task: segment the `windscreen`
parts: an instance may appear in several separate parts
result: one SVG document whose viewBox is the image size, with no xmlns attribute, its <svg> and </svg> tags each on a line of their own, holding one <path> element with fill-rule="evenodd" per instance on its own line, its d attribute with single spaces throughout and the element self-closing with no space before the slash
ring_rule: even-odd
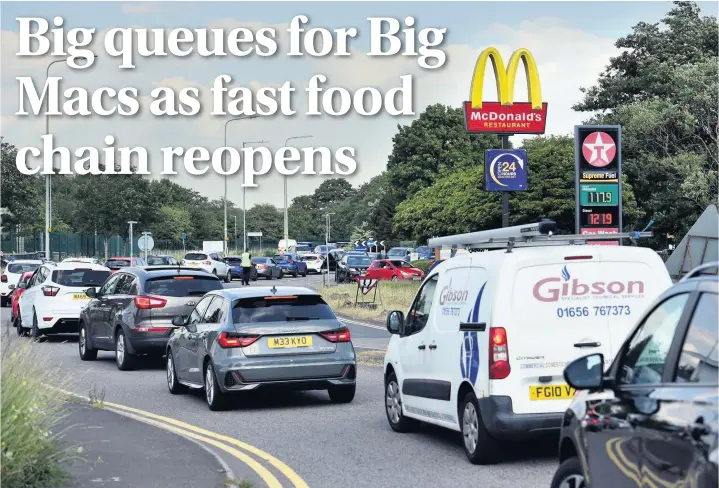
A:
<svg viewBox="0 0 719 488">
<path fill-rule="evenodd" d="M 55 270 L 52 274 L 52 281 L 57 284 L 69 287 L 96 287 L 101 286 L 112 273 L 110 271 L 87 269 L 66 269 L 64 270 Z"/>
<path fill-rule="evenodd" d="M 240 265 L 242 260 L 241 258 L 225 258 L 224 261 L 229 264 L 236 265 Z"/>
<path fill-rule="evenodd" d="M 320 296 L 312 295 L 300 295 L 288 297 L 264 297 L 246 298 L 236 301 L 233 306 L 233 322 L 237 324 L 250 323 L 279 322 L 290 322 L 312 320 L 335 319 L 333 312 Z"/>
<path fill-rule="evenodd" d="M 275 254 L 274 259 L 275 261 L 282 262 L 289 260 L 289 256 L 285 255 L 286 256 L 276 255 Z"/>
<path fill-rule="evenodd" d="M 395 267 L 402 268 L 415 268 L 413 265 L 408 262 L 402 261 L 392 261 L 392 263 Z"/>
<path fill-rule="evenodd" d="M 349 256 L 348 259 L 348 267 L 356 267 L 369 266 L 372 260 L 368 257 L 364 256 Z"/>
<path fill-rule="evenodd" d="M 319 257 L 316 255 L 304 255 L 300 258 L 304 261 L 313 261 L 318 259 Z"/>
<path fill-rule="evenodd" d="M 252 262 L 256 264 L 267 264 L 267 259 L 269 258 L 252 258 Z"/>
<path fill-rule="evenodd" d="M 148 257 L 147 261 L 148 265 L 152 266 L 159 265 L 166 265 L 170 264 L 168 258 L 162 257 Z"/>
<path fill-rule="evenodd" d="M 205 260 L 207 259 L 207 255 L 203 253 L 189 253 L 185 255 L 185 259 L 188 260 Z"/>
<path fill-rule="evenodd" d="M 7 268 L 7 272 L 19 274 L 19 273 L 30 272 L 35 271 L 39 266 L 39 264 L 23 263 L 15 263 L 13 264 L 9 264 Z"/>
<path fill-rule="evenodd" d="M 145 292 L 150 295 L 154 295 L 171 297 L 202 296 L 210 291 L 221 289 L 222 287 L 220 280 L 211 276 L 204 277 L 194 276 L 170 276 L 150 279 L 145 282 Z"/>
<path fill-rule="evenodd" d="M 105 266 L 112 269 L 116 269 L 124 267 L 129 267 L 132 263 L 128 260 L 108 260 L 105 264 Z"/>
<path fill-rule="evenodd" d="M 403 256 L 407 253 L 405 248 L 393 248 L 395 249 L 391 249 L 388 253 L 388 256 Z"/>
</svg>

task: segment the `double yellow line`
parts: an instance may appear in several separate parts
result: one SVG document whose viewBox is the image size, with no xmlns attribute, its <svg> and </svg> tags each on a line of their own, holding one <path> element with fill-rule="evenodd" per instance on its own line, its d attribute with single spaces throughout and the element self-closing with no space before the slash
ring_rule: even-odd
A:
<svg viewBox="0 0 719 488">
<path fill-rule="evenodd" d="M 148 424 L 195 440 L 215 447 L 229 454 L 252 469 L 264 482 L 270 488 L 283 488 L 283 485 L 274 474 L 261 463 L 251 456 L 252 455 L 268 463 L 286 478 L 294 488 L 309 488 L 306 482 L 290 467 L 272 455 L 258 448 L 231 437 L 216 433 L 170 417 L 161 416 L 150 412 L 109 402 L 102 402 L 101 406 L 106 409 Z M 57 389 L 67 395 L 88 400 L 87 398 L 68 391 Z"/>
</svg>

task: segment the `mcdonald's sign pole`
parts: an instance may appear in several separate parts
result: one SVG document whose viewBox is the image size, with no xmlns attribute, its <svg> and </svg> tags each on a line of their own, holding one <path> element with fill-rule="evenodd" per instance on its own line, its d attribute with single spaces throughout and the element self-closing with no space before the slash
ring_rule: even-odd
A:
<svg viewBox="0 0 719 488">
<path fill-rule="evenodd" d="M 489 161 L 485 160 L 485 181 L 489 181 L 489 175 L 497 185 L 485 185 L 486 191 L 502 191 L 502 225 L 506 228 L 509 224 L 509 191 L 526 191 L 526 152 L 509 149 L 509 136 L 517 134 L 544 134 L 546 125 L 547 103 L 542 101 L 541 87 L 536 63 L 531 53 L 525 48 L 518 49 L 512 54 L 506 67 L 498 50 L 492 46 L 481 52 L 475 65 L 470 90 L 470 100 L 464 103 L 466 131 L 472 133 L 493 133 L 501 136 L 502 144 L 501 150 L 492 162 L 491 169 Z M 483 101 L 484 80 L 488 62 L 491 62 L 495 76 L 498 100 L 495 102 Z M 514 102 L 514 89 L 520 62 L 522 62 L 525 71 L 529 102 Z M 494 171 L 490 176 L 487 171 Z"/>
</svg>

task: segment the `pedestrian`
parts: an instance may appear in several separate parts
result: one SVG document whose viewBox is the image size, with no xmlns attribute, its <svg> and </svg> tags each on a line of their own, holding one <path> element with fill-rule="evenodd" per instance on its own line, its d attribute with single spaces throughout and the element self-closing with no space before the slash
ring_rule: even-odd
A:
<svg viewBox="0 0 719 488">
<path fill-rule="evenodd" d="M 241 263 L 243 274 L 242 272 L 242 277 L 243 285 L 249 286 L 250 282 L 250 277 L 252 262 L 250 252 L 244 251 L 242 255 Z"/>
</svg>

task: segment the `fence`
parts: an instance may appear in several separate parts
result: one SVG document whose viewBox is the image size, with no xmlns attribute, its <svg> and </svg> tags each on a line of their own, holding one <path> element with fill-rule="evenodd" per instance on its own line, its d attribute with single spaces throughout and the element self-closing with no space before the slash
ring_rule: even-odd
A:
<svg viewBox="0 0 719 488">
<path fill-rule="evenodd" d="M 114 236 L 108 239 L 102 236 L 87 233 L 53 232 L 50 236 L 51 260 L 60 260 L 70 256 L 96 257 L 101 258 L 105 257 L 106 245 L 108 255 L 123 255 L 128 249 L 128 241 L 118 236 Z M 28 232 L 9 232 L 2 235 L 0 242 L 0 249 L 6 255 L 21 254 L 31 254 L 45 251 L 45 237 L 43 232 L 34 233 Z"/>
</svg>

